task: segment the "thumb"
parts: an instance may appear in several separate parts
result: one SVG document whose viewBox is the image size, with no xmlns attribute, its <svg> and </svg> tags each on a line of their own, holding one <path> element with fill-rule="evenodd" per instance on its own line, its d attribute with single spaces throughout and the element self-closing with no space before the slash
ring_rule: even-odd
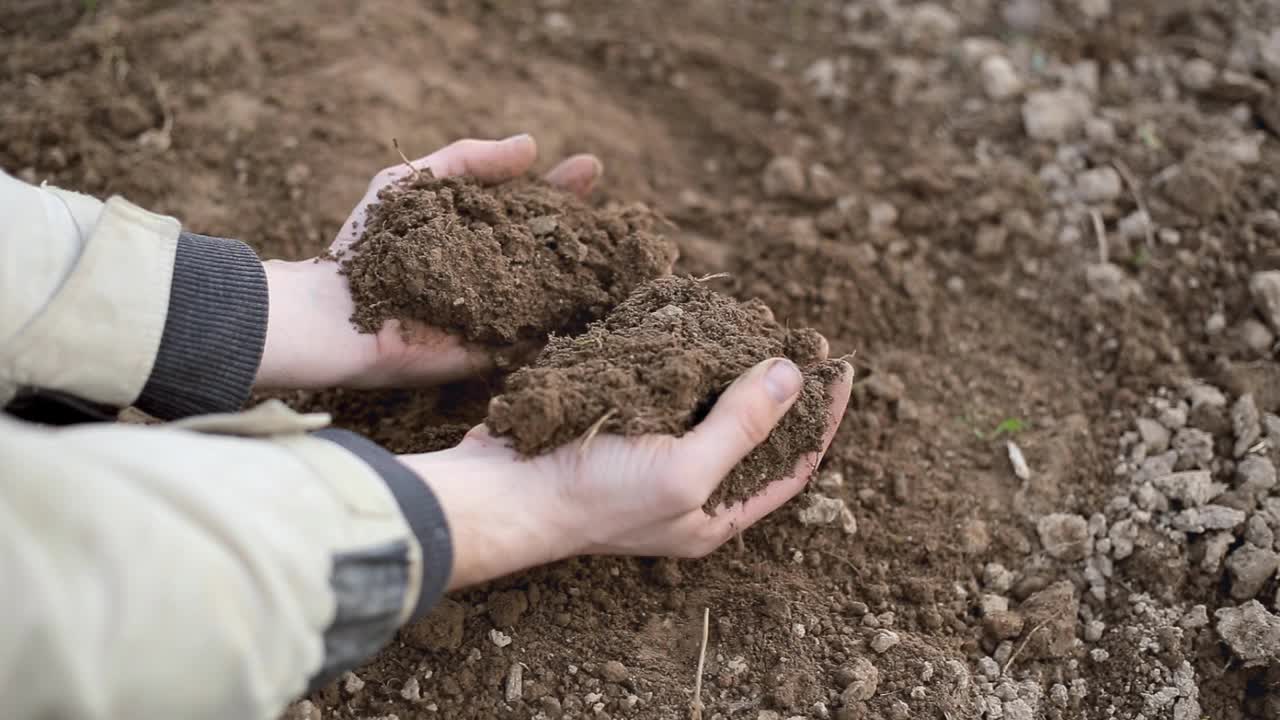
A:
<svg viewBox="0 0 1280 720">
<path fill-rule="evenodd" d="M 795 364 L 783 357 L 762 361 L 734 381 L 718 400 L 707 417 L 691 432 L 680 439 L 677 452 L 696 470 L 695 477 L 706 484 L 708 493 L 753 449 L 765 440 L 774 427 L 795 402 L 803 385 L 803 377 Z"/>
</svg>

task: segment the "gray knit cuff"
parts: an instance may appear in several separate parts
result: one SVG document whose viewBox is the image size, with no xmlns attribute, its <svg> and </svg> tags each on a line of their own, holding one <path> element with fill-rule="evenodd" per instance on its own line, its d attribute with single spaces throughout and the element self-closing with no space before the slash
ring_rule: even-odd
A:
<svg viewBox="0 0 1280 720">
<path fill-rule="evenodd" d="M 258 369 L 266 337 L 268 313 L 268 291 L 265 273 L 256 254 L 243 242 L 182 232 L 178 241 L 167 315 L 159 350 L 151 374 L 135 405 L 155 418 L 170 419 L 202 414 L 238 411 L 247 401 Z"/>
<path fill-rule="evenodd" d="M 420 590 L 410 619 L 418 619 L 425 615 L 443 596 L 452 573 L 454 557 L 450 531 L 441 505 L 427 483 L 384 448 L 356 433 L 329 427 L 312 434 L 335 443 L 357 456 L 381 476 L 394 497 L 421 549 L 422 575 Z"/>
</svg>

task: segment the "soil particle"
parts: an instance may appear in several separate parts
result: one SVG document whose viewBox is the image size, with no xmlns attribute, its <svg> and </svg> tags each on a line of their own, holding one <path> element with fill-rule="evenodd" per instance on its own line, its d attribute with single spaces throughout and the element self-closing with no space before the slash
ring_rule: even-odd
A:
<svg viewBox="0 0 1280 720">
<path fill-rule="evenodd" d="M 463 635 L 466 607 L 455 600 L 445 598 L 438 603 L 425 618 L 405 626 L 401 632 L 401 639 L 408 645 L 425 650 L 453 650 L 461 646 Z"/>
<path fill-rule="evenodd" d="M 511 590 L 491 594 L 488 603 L 488 611 L 490 619 L 496 627 L 503 628 L 514 626 L 529 607 L 528 595 L 522 590 Z"/>
<path fill-rule="evenodd" d="M 1078 515 L 1056 513 L 1041 518 L 1037 523 L 1037 531 L 1046 553 L 1052 557 L 1067 560 L 1082 560 L 1091 553 L 1093 543 L 1086 519 Z"/>
<path fill-rule="evenodd" d="M 1026 651 L 1032 657 L 1050 658 L 1067 656 L 1071 652 L 1075 639 L 1075 632 L 1079 603 L 1072 582 L 1064 580 L 1056 583 L 1028 597 L 1019 609 L 1024 618 Z"/>
<path fill-rule="evenodd" d="M 834 361 L 820 362 L 821 340 L 812 330 L 787 330 L 759 301 L 739 302 L 711 290 L 706 282 L 667 276 L 643 286 L 605 318 L 578 337 L 553 337 L 532 367 L 523 368 L 509 377 L 503 394 L 493 399 L 486 422 L 495 433 L 511 437 L 518 452 L 535 456 L 583 437 L 598 423 L 598 432 L 631 436 L 651 434 L 680 435 L 697 425 L 729 383 L 755 364 L 770 357 L 788 356 L 805 374 L 805 384 L 793 407 L 768 437 L 735 468 L 704 506 L 710 512 L 723 500 L 727 505 L 744 500 L 794 469 L 799 458 L 818 450 L 829 418 L 827 385 L 839 377 L 844 365 Z"/>
<path fill-rule="evenodd" d="M 1270 612 L 1256 600 L 1251 600 L 1237 607 L 1225 607 L 1216 611 L 1216 629 L 1223 640 L 1237 657 L 1244 662 L 1245 667 L 1250 667 L 1280 662 L 1280 618 Z"/>
<path fill-rule="evenodd" d="M 522 180 L 487 188 L 470 179 L 431 177 L 425 173 L 385 188 L 370 210 L 364 233 L 353 246 L 354 254 L 342 262 L 357 307 L 351 320 L 364 332 L 377 332 L 387 320 L 416 321 L 463 334 L 468 340 L 495 345 L 542 339 L 550 333 L 576 332 L 606 313 L 640 283 L 667 272 L 675 258 L 674 244 L 654 232 L 660 217 L 642 206 L 632 205 L 619 209 L 593 210 L 569 194 L 537 181 Z"/>
</svg>

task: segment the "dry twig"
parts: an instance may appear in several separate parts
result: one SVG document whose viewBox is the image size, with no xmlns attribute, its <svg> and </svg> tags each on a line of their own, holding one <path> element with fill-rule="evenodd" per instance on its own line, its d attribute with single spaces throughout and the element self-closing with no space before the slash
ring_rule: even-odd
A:
<svg viewBox="0 0 1280 720">
<path fill-rule="evenodd" d="M 1027 636 L 1011 655 L 1009 659 L 1001 669 L 1001 676 L 1005 676 L 1013 663 L 1029 643 L 1035 634 L 1042 629 L 1051 621 L 1056 619 L 1059 613 L 1056 613 L 1046 618 L 1029 631 Z"/>
<path fill-rule="evenodd" d="M 1092 220 L 1094 230 L 1097 237 L 1100 263 L 1105 264 L 1109 262 L 1109 245 L 1103 220 L 1100 213 L 1097 210 L 1093 210 L 1089 212 Z"/>
<path fill-rule="evenodd" d="M 398 144 L 398 139 L 393 137 L 392 140 L 393 146 L 405 165 L 411 172 L 414 179 L 419 179 L 420 171 L 411 163 Z"/>
<path fill-rule="evenodd" d="M 705 275 L 699 278 L 695 278 L 694 281 L 700 283 L 709 281 L 710 280 L 732 276 L 727 272 L 720 272 L 722 273 L 717 273 Z"/>
<path fill-rule="evenodd" d="M 1145 217 L 1144 228 L 1146 242 L 1148 247 L 1154 247 L 1153 220 L 1144 199 L 1136 180 L 1123 161 L 1115 160 L 1113 165 L 1133 194 L 1137 206 Z"/>
<path fill-rule="evenodd" d="M 704 608 L 704 614 L 701 645 L 696 675 L 694 692 L 691 704 L 691 720 L 701 720 L 704 706 L 701 700 L 701 689 L 709 631 L 709 608 Z"/>
<path fill-rule="evenodd" d="M 591 442 L 599 432 L 606 421 L 615 414 L 616 409 L 610 409 L 595 422 L 588 430 L 584 436 L 578 450 L 579 457 L 584 456 Z"/>
</svg>

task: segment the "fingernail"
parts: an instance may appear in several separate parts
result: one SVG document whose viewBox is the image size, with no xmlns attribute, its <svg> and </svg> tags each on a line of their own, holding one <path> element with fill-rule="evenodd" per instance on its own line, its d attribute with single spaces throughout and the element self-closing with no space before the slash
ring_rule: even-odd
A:
<svg viewBox="0 0 1280 720">
<path fill-rule="evenodd" d="M 502 144 L 515 144 L 532 140 L 532 136 L 527 133 L 521 133 L 508 137 L 501 141 Z"/>
<path fill-rule="evenodd" d="M 766 390 L 774 401 L 778 403 L 783 403 L 789 400 L 801 390 L 802 378 L 798 368 L 788 359 L 777 359 L 767 369 L 764 379 Z"/>
</svg>

